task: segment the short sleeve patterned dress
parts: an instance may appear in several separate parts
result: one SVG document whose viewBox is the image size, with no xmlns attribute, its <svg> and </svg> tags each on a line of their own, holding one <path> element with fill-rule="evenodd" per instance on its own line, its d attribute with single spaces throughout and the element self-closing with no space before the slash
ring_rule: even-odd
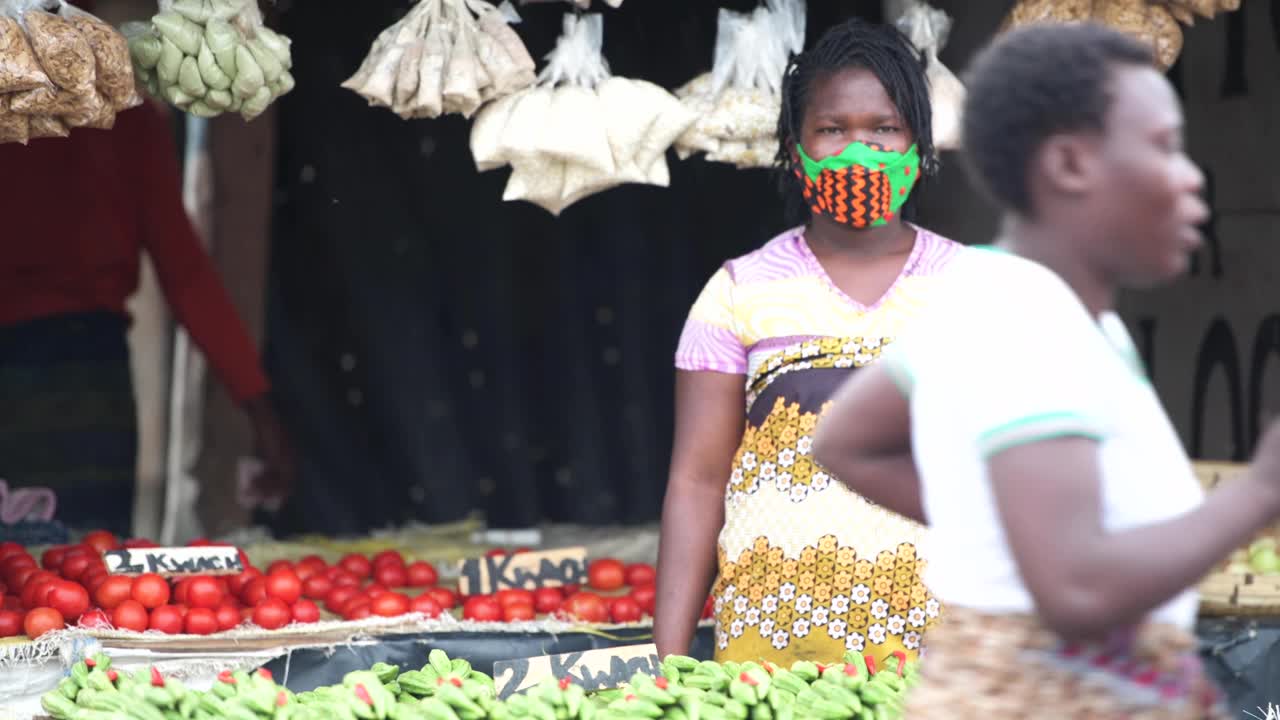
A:
<svg viewBox="0 0 1280 720">
<path fill-rule="evenodd" d="M 680 340 L 675 363 L 680 370 L 740 374 L 746 376 L 746 427 L 725 491 L 725 523 L 718 541 L 718 576 L 714 587 L 717 660 L 837 661 L 848 649 L 870 655 L 879 663 L 899 650 L 916 657 L 923 631 L 940 615 L 940 607 L 920 580 L 924 562 L 915 551 L 923 531 L 919 525 L 865 501 L 816 465 L 811 454 L 812 433 L 831 396 L 853 370 L 879 360 L 882 350 L 900 336 L 929 299 L 938 277 L 962 246 L 921 228 L 900 276 L 876 304 L 864 307 L 836 287 L 809 248 L 802 229 L 793 229 L 717 270 L 693 306 Z"/>
</svg>

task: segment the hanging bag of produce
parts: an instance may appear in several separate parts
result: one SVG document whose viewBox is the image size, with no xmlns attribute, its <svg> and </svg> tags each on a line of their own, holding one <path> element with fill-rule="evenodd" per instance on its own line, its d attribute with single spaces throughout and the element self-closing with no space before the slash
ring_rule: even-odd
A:
<svg viewBox="0 0 1280 720">
<path fill-rule="evenodd" d="M 939 149 L 950 150 L 959 149 L 961 142 L 961 114 L 966 92 L 962 83 L 937 57 L 946 42 L 953 20 L 943 11 L 932 7 L 923 0 L 906 0 L 902 5 L 895 24 L 898 28 L 924 56 L 926 64 L 926 74 L 930 88 L 930 101 L 932 109 L 932 132 L 934 144 Z"/>
<path fill-rule="evenodd" d="M 581 16 L 565 14 L 562 33 L 539 78 L 538 86 L 484 107 L 475 120 L 470 143 L 478 169 L 483 171 L 509 164 L 514 168 L 504 194 L 504 201 L 522 200 L 537 204 L 556 215 L 580 199 L 623 183 L 669 184 L 669 174 L 665 159 L 666 150 L 697 118 L 663 88 L 644 81 L 611 76 L 603 54 L 603 17 L 597 14 Z"/>
<path fill-rule="evenodd" d="M 26 142 L 31 139 L 67 136 L 74 127 L 112 128 L 117 112 L 139 105 L 141 98 L 137 95 L 126 40 L 105 22 L 60 0 L 3 0 L 0 4 L 0 99 L 0 142 Z"/>
<path fill-rule="evenodd" d="M 371 106 L 386 107 L 404 118 L 434 118 L 444 114 L 459 114 L 469 118 L 485 104 L 531 86 L 535 80 L 533 60 L 502 11 L 484 0 L 420 0 L 402 19 L 379 34 L 358 70 L 341 86 L 363 96 Z"/>
<path fill-rule="evenodd" d="M 148 24 L 130 23 L 123 28 L 133 58 L 135 73 L 150 93 L 197 117 L 214 117 L 226 112 L 238 112 L 247 121 L 259 116 L 270 103 L 292 90 L 295 84 L 292 74 L 291 40 L 265 27 L 257 0 L 159 0 L 159 11 Z"/>
<path fill-rule="evenodd" d="M 803 50 L 805 11 L 803 0 L 769 0 L 750 14 L 721 10 L 718 19 L 716 43 L 711 72 L 697 77 L 675 92 L 687 108 L 698 116 L 697 122 L 675 142 L 682 159 L 703 151 L 709 161 L 730 163 L 740 168 L 770 167 L 777 152 L 776 125 L 780 110 L 782 77 L 790 56 Z"/>
</svg>

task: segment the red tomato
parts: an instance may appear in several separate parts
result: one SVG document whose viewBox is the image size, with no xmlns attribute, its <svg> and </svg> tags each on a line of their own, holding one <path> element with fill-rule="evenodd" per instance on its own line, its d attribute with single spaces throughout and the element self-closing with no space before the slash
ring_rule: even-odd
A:
<svg viewBox="0 0 1280 720">
<path fill-rule="evenodd" d="M 95 600 L 98 606 L 108 611 L 113 610 L 126 600 L 131 599 L 133 582 L 131 577 L 117 575 L 108 577 L 95 591 Z"/>
<path fill-rule="evenodd" d="M 645 584 L 634 587 L 630 595 L 637 603 L 643 612 L 649 615 L 653 615 L 656 603 L 656 587 L 651 584 Z"/>
<path fill-rule="evenodd" d="M 322 557 L 313 554 L 302 558 L 297 564 L 295 571 L 302 577 L 303 568 L 307 568 L 308 576 L 320 572 L 326 572 L 328 569 L 328 564 Z"/>
<path fill-rule="evenodd" d="M 10 610 L 0 610 L 0 638 L 14 637 L 23 633 L 23 614 Z"/>
<path fill-rule="evenodd" d="M 534 591 L 534 607 L 537 612 L 546 614 L 553 613 L 560 609 L 564 596 L 559 588 L 551 587 L 543 587 Z"/>
<path fill-rule="evenodd" d="M 485 553 L 485 557 L 503 557 L 508 554 L 506 550 L 502 548 L 495 548 L 490 550 Z"/>
<path fill-rule="evenodd" d="M 287 606 L 295 602 L 302 596 L 302 582 L 291 568 L 279 568 L 266 576 L 266 595 L 282 600 Z"/>
<path fill-rule="evenodd" d="M 625 585 L 625 569 L 623 564 L 616 559 L 606 558 L 591 562 L 588 567 L 588 585 L 594 589 L 602 591 L 611 591 L 619 589 Z"/>
<path fill-rule="evenodd" d="M 266 572 L 267 576 L 280 571 L 285 571 L 294 572 L 294 565 L 290 562 L 284 559 L 275 561 L 268 565 Z"/>
<path fill-rule="evenodd" d="M 70 622 L 77 620 L 89 609 L 90 599 L 87 590 L 80 584 L 67 581 L 56 582 L 54 588 L 47 597 L 48 605 L 59 612 L 65 621 Z"/>
<path fill-rule="evenodd" d="M 502 607 L 492 596 L 473 596 L 466 601 L 463 610 L 463 619 L 481 621 L 502 621 Z"/>
<path fill-rule="evenodd" d="M 97 568 L 90 568 L 80 580 L 80 584 L 83 585 L 91 597 L 96 593 L 97 588 L 103 584 L 110 575 L 105 569 Z"/>
<path fill-rule="evenodd" d="M 578 593 L 581 589 L 580 585 L 574 584 L 566 584 L 560 588 L 562 595 L 566 598 Z"/>
<path fill-rule="evenodd" d="M 331 581 L 335 587 L 340 586 L 344 586 L 357 587 L 361 584 L 361 580 L 354 574 L 344 569 L 335 567 L 333 573 L 329 576 Z"/>
<path fill-rule="evenodd" d="M 384 617 L 396 617 L 408 613 L 410 608 L 410 601 L 408 597 L 402 594 L 393 592 L 388 592 L 373 599 L 370 607 L 373 614 Z"/>
<path fill-rule="evenodd" d="M 378 583 L 372 583 L 364 588 L 362 593 L 371 599 L 375 599 L 380 596 L 389 592 L 388 588 Z"/>
<path fill-rule="evenodd" d="M 424 561 L 416 561 L 407 566 L 406 571 L 408 586 L 413 587 L 428 587 L 436 584 L 439 580 L 437 571 L 433 565 Z"/>
<path fill-rule="evenodd" d="M 167 634 L 182 634 L 184 627 L 184 619 L 182 611 L 175 605 L 162 605 L 151 610 L 148 628 Z"/>
<path fill-rule="evenodd" d="M 345 570 L 361 580 L 369 578 L 372 572 L 372 564 L 368 559 L 362 555 L 353 553 L 345 556 L 340 560 L 339 565 Z"/>
<path fill-rule="evenodd" d="M 264 629 L 271 630 L 278 629 L 288 624 L 292 618 L 289 606 L 281 599 L 272 597 L 265 600 L 254 609 L 252 617 L 255 624 Z"/>
<path fill-rule="evenodd" d="M 227 582 L 229 590 L 234 594 L 239 595 L 243 594 L 245 587 L 254 579 L 262 576 L 262 573 L 257 568 L 247 565 L 243 571 L 231 577 Z"/>
<path fill-rule="evenodd" d="M 443 611 L 440 605 L 429 592 L 425 592 L 412 600 L 410 606 L 410 611 L 416 613 L 420 613 L 429 618 L 437 618 Z"/>
<path fill-rule="evenodd" d="M 334 586 L 331 580 L 322 573 L 314 573 L 303 581 L 302 591 L 304 597 L 315 600 L 326 598 Z"/>
<path fill-rule="evenodd" d="M 534 620 L 536 616 L 535 610 L 532 604 L 525 602 L 513 602 L 502 607 L 503 619 L 506 622 L 529 621 Z"/>
<path fill-rule="evenodd" d="M 638 622 L 642 616 L 642 610 L 639 604 L 632 598 L 628 596 L 621 596 L 613 599 L 609 606 L 610 616 L 613 622 L 618 623 L 625 623 Z"/>
<path fill-rule="evenodd" d="M 222 589 L 212 577 L 198 577 L 191 580 L 188 587 L 186 604 L 193 608 L 215 609 L 224 601 L 224 594 Z"/>
<path fill-rule="evenodd" d="M 713 596 L 709 596 L 705 602 L 702 614 L 700 619 L 710 619 L 714 617 L 715 600 Z"/>
<path fill-rule="evenodd" d="M 348 586 L 336 586 L 325 597 L 325 605 L 328 610 L 336 614 L 341 614 L 343 606 L 353 598 L 359 595 L 359 591 L 356 587 Z"/>
<path fill-rule="evenodd" d="M 40 572 L 44 572 L 33 566 L 19 568 L 6 576 L 7 584 L 15 589 L 15 592 L 20 593 L 20 589 L 24 587 L 32 576 Z"/>
<path fill-rule="evenodd" d="M 42 555 L 40 565 L 43 569 L 58 572 L 70 546 L 56 546 L 46 550 Z"/>
<path fill-rule="evenodd" d="M 78 627 L 90 629 L 111 629 L 112 627 L 109 616 L 102 609 L 96 608 L 91 608 L 80 617 Z"/>
<path fill-rule="evenodd" d="M 171 594 L 168 582 L 162 577 L 156 574 L 144 574 L 134 579 L 131 597 L 138 602 L 145 608 L 150 609 L 166 604 L 170 600 Z"/>
<path fill-rule="evenodd" d="M 61 615 L 56 610 L 46 607 L 41 607 L 29 611 L 23 621 L 24 632 L 30 639 L 35 639 L 49 632 L 63 629 L 65 624 Z"/>
<path fill-rule="evenodd" d="M 292 606 L 291 611 L 292 618 L 295 622 L 304 623 L 314 623 L 320 621 L 320 610 L 312 600 L 303 599 L 298 601 Z"/>
<path fill-rule="evenodd" d="M 353 621 L 362 620 L 372 616 L 371 604 L 367 600 L 359 599 L 360 600 L 348 604 L 343 613 L 343 618 L 348 621 Z"/>
<path fill-rule="evenodd" d="M 98 530 L 89 533 L 83 538 L 82 543 L 90 547 L 96 552 L 100 554 L 118 547 L 120 542 L 117 537 L 108 531 L 102 530 Z"/>
<path fill-rule="evenodd" d="M 406 568 L 403 564 L 397 564 L 393 561 L 384 561 L 382 565 L 375 567 L 374 573 L 374 577 L 377 583 L 390 588 L 398 588 L 405 587 L 409 585 Z"/>
<path fill-rule="evenodd" d="M 202 607 L 194 607 L 188 610 L 185 620 L 185 629 L 188 634 L 199 635 L 209 635 L 219 631 L 219 623 L 215 610 Z"/>
<path fill-rule="evenodd" d="M 66 555 L 60 569 L 62 576 L 69 580 L 77 580 L 91 567 L 101 565 L 101 558 L 88 549 L 77 552 L 78 548 L 72 548 Z"/>
<path fill-rule="evenodd" d="M 495 598 L 503 608 L 511 604 L 525 604 L 534 605 L 535 596 L 533 592 L 525 589 L 502 589 L 495 594 Z"/>
<path fill-rule="evenodd" d="M 625 583 L 631 587 L 656 584 L 656 569 L 651 565 L 647 563 L 636 563 L 625 566 Z"/>
<path fill-rule="evenodd" d="M 586 592 L 579 592 L 567 598 L 561 608 L 561 613 L 566 616 L 590 623 L 603 623 L 608 621 L 609 617 L 608 607 L 605 602 L 600 596 Z"/>
<path fill-rule="evenodd" d="M 261 603 L 267 596 L 266 585 L 267 581 L 265 577 L 256 577 L 247 583 L 241 593 L 241 598 L 246 605 L 251 606 L 255 606 Z"/>
<path fill-rule="evenodd" d="M 7 541 L 0 544 L 0 561 L 12 555 L 24 553 L 26 552 L 23 546 L 17 542 Z"/>
<path fill-rule="evenodd" d="M 176 582 L 173 586 L 172 595 L 171 599 L 178 604 L 185 605 L 188 603 L 189 591 L 191 583 L 195 578 L 193 577 L 183 577 Z"/>
<path fill-rule="evenodd" d="M 525 547 L 521 547 L 514 550 L 511 554 L 516 555 L 523 554 L 532 552 L 531 548 Z"/>
<path fill-rule="evenodd" d="M 451 609 L 457 606 L 458 602 L 458 598 L 454 592 L 446 588 L 432 588 L 425 592 L 430 594 L 443 609 Z"/>
<path fill-rule="evenodd" d="M 120 603 L 113 611 L 111 617 L 112 624 L 115 628 L 137 632 L 143 632 L 148 628 L 149 620 L 147 609 L 136 600 L 129 599 Z"/>
<path fill-rule="evenodd" d="M 55 583 L 60 582 L 57 578 L 46 573 L 42 575 L 38 574 L 33 575 L 24 586 L 22 592 L 22 599 L 25 606 L 29 609 L 48 606 L 45 600 L 49 592 L 53 590 Z"/>
<path fill-rule="evenodd" d="M 372 565 L 375 570 L 383 565 L 390 564 L 396 565 L 403 568 L 406 563 L 401 553 L 395 550 L 385 550 L 376 554 L 372 560 Z"/>
<path fill-rule="evenodd" d="M 34 558 L 24 551 L 7 556 L 2 560 L 0 560 L 0 569 L 6 574 L 21 567 L 36 567 L 37 564 Z"/>
<path fill-rule="evenodd" d="M 219 630 L 223 631 L 230 630 L 238 626 L 241 622 L 241 612 L 236 606 L 229 603 L 224 603 L 216 609 L 215 614 L 218 624 Z"/>
<path fill-rule="evenodd" d="M 208 546 L 212 544 L 211 541 L 206 538 L 198 537 L 190 540 L 187 544 L 188 547 L 193 547 Z"/>
</svg>

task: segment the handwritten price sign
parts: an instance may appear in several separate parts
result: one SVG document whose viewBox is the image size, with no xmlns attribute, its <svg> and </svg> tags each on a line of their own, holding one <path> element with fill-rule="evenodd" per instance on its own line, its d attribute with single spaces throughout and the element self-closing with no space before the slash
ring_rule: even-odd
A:
<svg viewBox="0 0 1280 720">
<path fill-rule="evenodd" d="M 468 559 L 462 564 L 459 581 L 460 592 L 467 595 L 490 594 L 505 588 L 535 589 L 541 587 L 555 587 L 573 584 L 582 584 L 586 577 L 586 550 L 582 546 L 557 550 Z"/>
<path fill-rule="evenodd" d="M 188 574 L 209 575 L 228 575 L 241 573 L 244 569 L 238 550 L 231 546 L 200 546 L 196 547 L 151 548 L 122 549 L 107 551 L 102 555 L 109 573 L 124 575 L 136 575 L 152 573 L 168 576 Z"/>
<path fill-rule="evenodd" d="M 660 662 L 656 646 L 651 644 L 628 646 L 496 662 L 494 666 L 495 685 L 500 698 L 505 699 L 536 686 L 548 676 L 560 680 L 567 679 L 589 691 L 616 688 L 626 683 L 638 672 L 656 677 L 661 673 Z"/>
</svg>

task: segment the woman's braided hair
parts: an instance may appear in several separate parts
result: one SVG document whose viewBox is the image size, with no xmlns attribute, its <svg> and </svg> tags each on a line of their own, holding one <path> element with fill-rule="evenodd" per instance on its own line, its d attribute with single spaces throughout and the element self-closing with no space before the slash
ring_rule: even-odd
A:
<svg viewBox="0 0 1280 720">
<path fill-rule="evenodd" d="M 807 219 L 808 213 L 801 193 L 803 188 L 794 173 L 793 149 L 799 140 L 812 82 L 820 76 L 849 68 L 865 68 L 877 77 L 913 135 L 921 160 L 921 176 L 926 179 L 937 173 L 939 163 L 932 136 L 932 115 L 924 58 L 901 32 L 891 25 L 868 22 L 858 18 L 852 18 L 827 30 L 813 47 L 791 59 L 783 76 L 781 105 L 777 133 L 780 142 L 774 168 L 780 173 L 779 185 L 787 204 L 788 216 L 799 222 Z M 904 220 L 913 220 L 916 197 L 913 193 L 904 205 L 901 214 Z"/>
</svg>

